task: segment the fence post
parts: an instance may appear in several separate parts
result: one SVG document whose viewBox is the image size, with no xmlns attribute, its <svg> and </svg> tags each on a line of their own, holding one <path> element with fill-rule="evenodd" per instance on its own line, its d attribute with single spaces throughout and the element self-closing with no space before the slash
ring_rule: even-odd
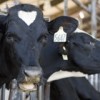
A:
<svg viewBox="0 0 100 100">
<path fill-rule="evenodd" d="M 1 90 L 1 100 L 5 100 L 5 84 L 4 84 Z"/>
</svg>

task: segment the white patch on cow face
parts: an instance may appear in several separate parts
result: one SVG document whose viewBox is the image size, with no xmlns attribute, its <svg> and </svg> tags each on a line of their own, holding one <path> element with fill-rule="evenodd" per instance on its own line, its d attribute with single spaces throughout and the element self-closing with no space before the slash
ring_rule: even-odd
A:
<svg viewBox="0 0 100 100">
<path fill-rule="evenodd" d="M 28 26 L 32 24 L 35 20 L 37 16 L 37 12 L 35 11 L 28 12 L 20 10 L 19 12 L 18 10 L 18 17 L 25 22 Z"/>
<path fill-rule="evenodd" d="M 69 71 L 65 71 L 59 70 L 61 71 L 58 71 L 54 73 L 48 78 L 47 82 L 52 82 L 52 81 L 66 78 L 73 77 L 87 77 L 87 75 L 81 72 L 79 72 L 71 71 L 73 72 Z"/>
<path fill-rule="evenodd" d="M 54 42 L 66 42 L 67 40 L 67 33 L 64 32 L 63 27 L 60 27 L 58 31 L 55 33 L 54 34 Z"/>
</svg>

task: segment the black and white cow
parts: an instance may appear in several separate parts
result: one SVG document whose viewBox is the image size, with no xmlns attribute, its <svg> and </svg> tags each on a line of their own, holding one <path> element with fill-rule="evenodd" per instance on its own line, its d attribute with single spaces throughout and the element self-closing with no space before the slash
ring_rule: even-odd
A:
<svg viewBox="0 0 100 100">
<path fill-rule="evenodd" d="M 82 67 L 82 71 L 86 72 L 86 70 L 84 70 L 84 68 L 87 69 L 90 74 L 93 73 L 100 73 L 100 52 L 99 54 L 100 48 L 100 41 L 96 39 L 95 39 L 91 36 L 81 31 L 80 33 L 79 31 L 77 32 L 76 30 L 75 34 L 72 35 L 69 40 L 68 46 L 70 53 L 69 51 L 69 56 L 74 63 L 75 63 L 80 67 Z"/>
<path fill-rule="evenodd" d="M 58 70 L 77 71 L 81 71 L 85 73 L 91 74 L 98 73 L 100 72 L 100 67 L 98 67 L 98 70 L 97 70 L 90 65 L 89 68 L 85 66 L 78 66 L 77 63 L 74 62 L 70 55 L 72 52 L 70 54 L 70 47 L 73 47 L 71 43 L 73 42 L 74 35 L 76 35 L 77 33 L 77 31 L 74 32 L 74 29 L 70 34 L 69 30 L 65 30 L 69 27 L 69 29 L 71 29 L 75 28 L 74 23 L 72 24 L 73 23 L 66 24 L 69 25 L 68 27 L 64 26 L 63 22 L 65 22 L 64 18 L 58 17 L 60 18 L 55 19 L 52 21 L 48 23 L 48 29 L 50 34 L 48 36 L 48 41 L 46 45 L 42 50 L 41 57 L 40 61 L 41 65 L 42 66 L 45 73 L 44 74 L 45 77 L 49 77 L 53 72 L 58 71 L 59 71 L 58 75 L 55 80 L 60 78 L 58 77 L 59 75 L 61 79 L 62 77 L 61 75 L 63 75 L 63 79 L 64 78 L 69 76 L 67 75 L 65 76 L 66 72 L 65 74 L 62 74 L 63 73 Z M 95 90 L 90 84 L 87 79 L 83 77 L 81 78 L 71 78 L 59 80 L 51 83 L 51 99 L 53 100 L 57 99 L 58 100 L 92 100 L 99 100 L 100 96 L 100 93 Z M 67 35 L 68 32 L 67 38 L 67 42 L 54 42 L 54 32 L 55 34 L 58 30 L 59 32 L 59 27 L 60 27 L 62 26 Z M 83 36 L 83 41 L 91 41 L 87 38 L 85 38 L 89 35 L 82 32 L 82 33 L 86 35 Z M 81 34 L 79 36 L 77 35 L 77 37 L 75 41 L 79 38 L 80 39 L 81 41 L 76 41 L 81 44 L 82 42 L 81 38 L 80 37 Z M 66 61 L 65 59 L 64 59 L 62 55 L 67 55 Z M 62 20 L 60 19 L 63 19 L 63 21 L 62 23 L 58 23 Z M 81 59 L 77 61 L 83 60 L 84 59 L 79 58 Z M 78 52 L 78 47 L 77 49 L 76 47 L 77 51 L 75 52 Z M 76 49 L 73 48 L 71 51 Z M 86 52 L 85 50 L 84 53 Z M 70 20 L 69 18 L 68 20 Z M 76 22 L 75 24 L 77 24 Z M 52 71 L 51 69 L 52 67 Z M 49 73 L 48 71 L 49 69 Z M 52 80 L 54 80 L 53 78 Z M 66 86 L 66 90 L 65 88 Z M 91 39 L 91 36 L 90 37 Z M 84 57 L 84 54 L 83 55 Z M 77 59 L 77 56 L 76 57 Z M 88 70 L 89 69 L 91 70 Z M 53 77 L 54 79 L 54 76 Z M 70 94 L 72 95 L 69 95 Z"/>
<path fill-rule="evenodd" d="M 62 59 L 63 43 L 53 43 L 52 40 L 52 34 L 51 36 L 47 33 L 53 33 L 57 32 L 60 26 L 67 32 L 67 37 L 69 38 L 77 27 L 78 23 L 74 18 L 68 17 L 60 17 L 49 23 L 44 20 L 41 11 L 36 7 L 31 5 L 23 4 L 22 5 L 18 5 L 11 8 L 9 11 L 7 16 L 0 16 L 1 17 L 0 22 L 0 30 L 1 34 L 0 47 L 0 86 L 5 83 L 9 83 L 12 79 L 16 78 L 20 84 L 20 88 L 25 89 L 26 89 L 25 85 L 25 83 L 29 84 L 31 83 L 35 83 L 39 82 L 41 76 L 43 71 L 43 74 L 44 78 L 48 78 L 52 73 L 56 71 L 63 70 L 78 71 L 82 69 L 80 68 L 79 68 L 69 61 L 65 61 Z M 74 93 L 72 98 L 77 98 L 76 100 L 78 100 L 77 92 L 76 94 L 75 89 L 70 83 L 72 83 L 66 80 L 66 83 L 64 87 L 61 87 L 61 85 L 63 81 L 60 81 L 61 83 L 55 83 L 59 91 L 60 87 L 63 92 L 64 90 L 65 96 L 62 94 L 60 98 L 62 98 L 62 100 L 66 100 L 66 94 L 65 87 L 67 91 L 71 90 L 72 88 Z M 45 48 L 43 46 L 46 42 L 47 39 L 47 43 Z M 68 82 L 69 86 L 66 86 L 67 82 Z M 66 52 L 67 48 L 64 53 L 66 53 L 64 54 L 68 53 Z M 84 70 L 88 70 L 85 67 Z M 51 87 L 51 91 L 54 90 Z M 42 48 L 42 46 L 44 49 L 44 52 Z M 27 89 L 30 89 L 29 86 Z M 34 86 L 30 88 L 32 89 Z M 50 49 L 54 48 L 53 49 L 53 50 Z M 88 71 L 85 72 L 88 73 Z M 73 99 L 68 99 L 71 100 Z"/>
<path fill-rule="evenodd" d="M 1 31 L 0 52 L 0 85 L 1 87 L 3 83 L 7 83 L 13 79 L 13 78 L 17 78 L 17 79 L 20 83 L 29 82 L 38 82 L 39 80 L 39 78 L 42 74 L 42 69 L 40 66 L 39 61 L 39 57 L 41 49 L 42 48 L 44 43 L 45 43 L 46 37 L 46 35 L 48 32 L 46 24 L 43 18 L 43 16 L 41 10 L 34 6 L 25 4 L 26 5 L 18 5 L 11 8 L 8 13 L 7 16 L 0 16 L 1 17 L 0 22 L 2 22 L 0 25 Z"/>
</svg>

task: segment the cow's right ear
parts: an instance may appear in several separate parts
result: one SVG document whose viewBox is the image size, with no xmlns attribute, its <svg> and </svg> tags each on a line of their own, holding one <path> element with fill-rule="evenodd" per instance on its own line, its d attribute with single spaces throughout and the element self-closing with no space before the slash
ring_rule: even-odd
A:
<svg viewBox="0 0 100 100">
<path fill-rule="evenodd" d="M 5 26 L 6 16 L 4 15 L 0 15 L 0 41 L 5 32 Z"/>
<path fill-rule="evenodd" d="M 62 16 L 58 17 L 55 19 L 49 22 L 47 22 L 48 30 L 50 34 L 53 34 L 58 31 L 60 27 L 63 27 L 64 31 L 69 34 L 73 33 L 76 29 L 78 26 L 78 21 L 75 19 L 71 17 L 67 16 Z"/>
</svg>

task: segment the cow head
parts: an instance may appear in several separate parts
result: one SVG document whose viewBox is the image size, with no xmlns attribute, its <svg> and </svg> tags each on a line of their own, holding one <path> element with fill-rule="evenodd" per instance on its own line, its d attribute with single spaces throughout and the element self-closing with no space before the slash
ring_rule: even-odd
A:
<svg viewBox="0 0 100 100">
<path fill-rule="evenodd" d="M 11 76 L 11 78 L 18 77 L 18 79 L 22 84 L 22 79 L 23 81 L 24 82 L 38 82 L 40 77 L 42 73 L 42 70 L 39 64 L 39 57 L 41 49 L 41 48 L 45 42 L 46 38 L 46 34 L 48 33 L 47 28 L 47 27 L 43 18 L 42 12 L 37 7 L 30 5 L 25 4 L 23 5 L 19 5 L 15 6 L 10 9 L 9 10 L 8 14 L 5 19 L 4 23 L 5 31 L 2 37 L 1 42 L 2 53 L 6 62 L 7 69 Z"/>
<path fill-rule="evenodd" d="M 59 17 L 58 17 L 55 19 L 49 22 L 47 22 L 48 30 L 51 35 L 53 35 L 53 42 L 54 42 L 57 43 L 59 43 L 59 52 L 62 54 L 66 54 L 67 50 L 66 52 L 67 48 L 65 46 L 66 50 L 64 49 L 63 48 L 69 40 L 70 36 L 71 36 L 78 26 L 78 21 L 75 19 L 71 17 L 67 16 L 61 16 Z M 54 37 L 55 39 L 56 34 L 55 36 L 56 32 L 58 34 L 64 33 L 66 35 L 61 35 L 63 36 L 58 35 L 58 40 L 55 41 L 57 42 L 55 42 Z M 60 42 L 59 40 L 61 37 L 62 39 Z M 60 38 L 59 37 L 60 36 Z"/>
</svg>

